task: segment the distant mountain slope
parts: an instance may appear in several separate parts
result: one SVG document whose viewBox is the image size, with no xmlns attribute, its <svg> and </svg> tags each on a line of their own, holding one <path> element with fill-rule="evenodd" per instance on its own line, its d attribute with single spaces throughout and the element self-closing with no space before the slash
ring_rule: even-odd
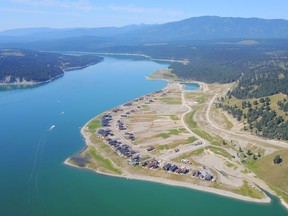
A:
<svg viewBox="0 0 288 216">
<path fill-rule="evenodd" d="M 203 17 L 197 17 L 186 19 L 181 21 L 173 22 L 151 27 L 147 29 L 137 29 L 130 33 L 130 37 L 144 41 L 170 41 L 193 40 L 209 40 L 213 39 L 252 38 L 288 38 L 288 21 L 278 19 L 270 20 L 254 18 L 233 18 L 227 17 L 205 16 Z"/>
<path fill-rule="evenodd" d="M 287 74 L 288 68 L 287 52 L 288 48 L 288 20 L 270 20 L 254 18 L 233 18 L 225 17 L 205 16 L 191 18 L 179 21 L 156 25 L 135 25 L 116 28 L 74 29 L 49 29 L 45 28 L 12 30 L 0 32 L 0 47 L 5 48 L 20 48 L 51 51 L 85 51 L 102 53 L 143 54 L 150 56 L 157 59 L 184 60 L 189 63 L 185 65 L 177 63 L 169 65 L 179 77 L 187 79 L 193 79 L 208 82 L 216 82 L 223 83 L 236 81 L 244 74 L 266 73 L 270 73 L 273 71 L 283 74 Z"/>
<path fill-rule="evenodd" d="M 195 17 L 179 21 L 156 25 L 132 25 L 121 27 L 91 28 L 81 28 L 59 29 L 41 28 L 17 29 L 0 32 L 0 42 L 9 42 L 51 40 L 68 38 L 87 37 L 106 38 L 108 37 L 111 42 L 115 39 L 122 41 L 128 41 L 136 43 L 157 42 L 185 41 L 188 40 L 204 40 L 227 39 L 269 39 L 288 38 L 288 21 L 279 19 L 267 20 L 269 19 L 249 18 L 238 18 L 209 16 L 205 16 L 201 17 Z"/>
<path fill-rule="evenodd" d="M 103 60 L 103 58 L 94 55 L 84 56 L 75 56 L 65 55 L 54 53 L 40 52 L 28 50 L 12 49 L 0 49 L 0 84 L 11 84 L 13 83 L 22 84 L 40 82 L 50 81 L 59 77 L 63 75 L 65 70 L 69 70 L 87 67 L 92 64 L 95 64 Z"/>
<path fill-rule="evenodd" d="M 62 39 L 66 38 L 85 37 L 89 36 L 98 37 L 111 37 L 117 35 L 126 33 L 135 30 L 139 28 L 144 29 L 150 25 L 129 25 L 122 27 L 113 27 L 91 28 L 66 28 L 62 29 L 48 28 L 33 28 L 13 29 L 0 32 L 0 41 L 13 42 L 13 41 L 17 42 L 22 41 L 32 41 Z"/>
</svg>

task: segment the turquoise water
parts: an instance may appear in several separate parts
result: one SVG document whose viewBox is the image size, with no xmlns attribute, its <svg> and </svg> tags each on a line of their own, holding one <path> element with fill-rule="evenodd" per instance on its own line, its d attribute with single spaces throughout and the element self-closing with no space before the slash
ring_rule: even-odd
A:
<svg viewBox="0 0 288 216">
<path fill-rule="evenodd" d="M 277 199 L 270 204 L 264 205 L 244 202 L 198 191 L 177 187 L 173 187 L 149 182 L 129 180 L 100 175 L 90 171 L 80 170 L 63 165 L 63 161 L 68 157 L 81 150 L 84 146 L 84 142 L 80 134 L 80 129 L 89 119 L 106 110 L 147 93 L 164 87 L 166 83 L 162 81 L 148 81 L 144 77 L 154 71 L 160 69 L 167 68 L 167 65 L 145 60 L 107 57 L 104 62 L 82 70 L 70 72 L 63 77 L 51 83 L 35 88 L 0 92 L 0 128 L 1 132 L 0 149 L 0 215 L 7 216 L 71 216 L 87 215 L 108 216 L 121 215 L 125 216 L 170 215 L 227 215 L 241 216 L 246 213 L 250 215 L 287 215 L 287 211 L 282 207 Z M 48 130 L 51 125 L 57 125 L 52 131 Z"/>
<path fill-rule="evenodd" d="M 196 83 L 181 83 L 184 85 L 184 89 L 187 90 L 199 90 L 200 86 Z"/>
</svg>

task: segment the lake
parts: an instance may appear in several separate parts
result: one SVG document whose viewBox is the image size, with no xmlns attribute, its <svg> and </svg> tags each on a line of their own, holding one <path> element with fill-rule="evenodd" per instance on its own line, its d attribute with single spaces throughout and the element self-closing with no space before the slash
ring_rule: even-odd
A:
<svg viewBox="0 0 288 216">
<path fill-rule="evenodd" d="M 64 160 L 84 148 L 85 144 L 80 133 L 80 128 L 89 120 L 102 112 L 140 96 L 160 89 L 168 84 L 163 81 L 148 81 L 144 77 L 157 70 L 167 68 L 168 64 L 149 61 L 142 58 L 123 58 L 105 57 L 105 62 L 80 70 L 68 72 L 64 76 L 50 83 L 33 88 L 4 91 L 0 91 L 0 127 L 1 131 L 0 152 L 0 211 L 2 216 L 66 216 L 83 215 L 112 216 L 116 215 L 125 216 L 139 216 L 156 215 L 160 216 L 187 215 L 227 215 L 239 216 L 244 214 L 268 216 L 275 215 L 288 215 L 286 210 L 274 197 L 272 203 L 263 205 L 241 201 L 199 191 L 178 187 L 174 187 L 155 183 L 117 178 L 102 175 L 89 171 L 76 169 L 63 164 Z M 52 125 L 56 125 L 54 129 L 48 130 Z"/>
</svg>

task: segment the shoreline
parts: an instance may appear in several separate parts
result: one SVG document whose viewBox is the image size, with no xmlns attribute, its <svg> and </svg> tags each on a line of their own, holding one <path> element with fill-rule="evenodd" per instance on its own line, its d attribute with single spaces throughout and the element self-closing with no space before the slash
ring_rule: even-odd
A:
<svg viewBox="0 0 288 216">
<path fill-rule="evenodd" d="M 226 197 L 240 200 L 248 202 L 261 203 L 266 204 L 271 202 L 271 198 L 263 191 L 262 191 L 265 195 L 265 197 L 261 199 L 254 198 L 245 196 L 228 191 L 223 190 L 210 187 L 207 187 L 186 182 L 183 182 L 175 180 L 170 180 L 165 178 L 140 175 L 134 175 L 129 173 L 122 174 L 120 175 L 103 172 L 90 168 L 84 167 L 80 167 L 76 165 L 69 162 L 71 158 L 71 156 L 64 161 L 65 166 L 66 165 L 71 166 L 75 168 L 88 170 L 104 175 L 113 177 L 130 179 L 135 180 L 149 181 L 150 182 L 158 183 L 171 186 L 182 187 L 200 191 L 205 191 L 203 192 L 211 193 Z M 86 147 L 85 148 L 93 145 L 89 139 L 88 134 L 84 131 L 88 124 L 96 118 L 103 114 L 104 113 L 110 111 L 108 110 L 104 112 L 103 112 L 89 120 L 81 129 L 81 134 L 85 141 L 85 143 Z M 204 83 L 198 82 L 200 87 L 199 91 L 204 91 L 204 86 L 203 88 Z M 287 208 L 288 208 L 288 205 L 287 205 L 282 204 Z M 285 202 L 280 199 L 282 203 L 286 203 Z M 84 151 L 83 150 L 83 149 L 79 151 L 80 152 Z"/>
<path fill-rule="evenodd" d="M 6 83 L 0 83 L 0 86 L 4 87 L 15 86 L 32 86 L 39 85 L 51 82 L 55 80 L 64 76 L 64 72 L 63 74 L 61 74 L 57 76 L 53 77 L 53 78 L 48 80 L 39 82 L 35 81 L 22 82 Z"/>
<path fill-rule="evenodd" d="M 287 209 L 288 209 L 288 203 L 287 203 L 282 199 L 284 198 L 280 198 L 278 197 L 279 198 L 282 205 Z"/>
<path fill-rule="evenodd" d="M 176 181 L 163 178 L 159 178 L 155 177 L 138 175 L 129 174 L 121 175 L 111 174 L 84 167 L 80 167 L 69 162 L 70 158 L 69 158 L 64 161 L 64 164 L 78 169 L 88 170 L 99 174 L 108 176 L 112 177 L 123 178 L 130 180 L 144 181 L 148 182 L 157 183 L 170 186 L 188 188 L 194 190 L 210 193 L 216 194 L 217 195 L 248 202 L 267 204 L 271 202 L 271 198 L 266 195 L 266 197 L 262 199 L 257 199 L 249 197 L 248 197 L 228 191 L 197 185 L 185 182 Z M 287 208 L 288 208 L 288 206 L 283 205 Z M 281 202 L 282 204 L 282 199 Z"/>
<path fill-rule="evenodd" d="M 71 72 L 75 70 L 79 70 L 84 69 L 91 66 L 102 62 L 103 60 L 102 61 L 93 63 L 90 63 L 86 65 L 82 66 L 75 67 L 71 67 L 64 69 L 62 69 L 63 73 L 64 74 L 60 74 L 48 80 L 44 81 L 39 81 L 41 82 L 35 81 L 26 81 L 22 82 L 4 83 L 0 83 L 0 87 L 7 87 L 12 86 L 10 87 L 17 86 L 34 86 L 43 84 L 52 82 L 59 78 L 64 77 L 65 73 L 67 72 Z"/>
<path fill-rule="evenodd" d="M 181 60 L 165 59 L 160 59 L 154 58 L 148 55 L 142 54 L 125 53 L 120 53 L 104 52 L 96 52 L 74 51 L 68 51 L 71 52 L 85 54 L 91 54 L 102 55 L 119 56 L 134 56 L 143 57 L 153 61 L 169 62 L 173 62 L 185 64 L 189 62 L 188 60 Z"/>
</svg>

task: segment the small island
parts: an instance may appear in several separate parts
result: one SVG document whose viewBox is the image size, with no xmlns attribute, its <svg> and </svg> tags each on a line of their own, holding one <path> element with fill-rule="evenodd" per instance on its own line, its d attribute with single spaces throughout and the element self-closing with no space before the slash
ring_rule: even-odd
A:
<svg viewBox="0 0 288 216">
<path fill-rule="evenodd" d="M 29 50 L 17 49 L 0 49 L 0 84 L 5 85 L 17 84 L 23 85 L 34 84 L 52 81 L 64 75 L 64 72 L 72 70 L 81 69 L 100 62 L 103 61 L 103 58 L 98 56 L 92 55 L 65 55 L 56 53 L 46 52 L 42 52 Z"/>
<path fill-rule="evenodd" d="M 83 151 L 66 160 L 65 164 L 80 168 L 89 169 L 103 174 L 131 179 L 138 179 L 191 188 L 219 194 L 226 196 L 248 201 L 267 203 L 271 201 L 264 191 L 268 191 L 281 197 L 282 203 L 286 204 L 288 200 L 285 191 L 288 184 L 282 181 L 280 185 L 275 185 L 275 181 L 269 177 L 268 170 L 263 170 L 263 165 L 267 166 L 269 170 L 275 169 L 274 175 L 284 177 L 281 173 L 287 169 L 287 164 L 280 167 L 278 163 L 282 163 L 282 158 L 273 163 L 274 156 L 283 157 L 287 154 L 287 142 L 268 140 L 251 135 L 241 129 L 238 122 L 217 106 L 218 102 L 235 84 L 208 84 L 200 82 L 194 83 L 200 86 L 198 90 L 186 90 L 182 82 L 169 70 L 156 72 L 148 79 L 164 79 L 169 82 L 166 87 L 160 90 L 140 97 L 100 114 L 86 124 L 81 130 L 87 146 Z"/>
</svg>

